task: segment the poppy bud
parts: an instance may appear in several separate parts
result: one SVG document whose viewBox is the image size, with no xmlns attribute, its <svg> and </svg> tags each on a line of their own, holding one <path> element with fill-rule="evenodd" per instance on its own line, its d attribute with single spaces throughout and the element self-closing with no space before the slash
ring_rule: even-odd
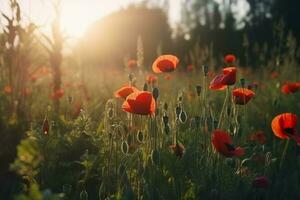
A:
<svg viewBox="0 0 300 200">
<path fill-rule="evenodd" d="M 204 75 L 207 76 L 208 72 L 208 66 L 206 65 L 204 65 L 202 66 Z"/>
<path fill-rule="evenodd" d="M 144 82 L 143 91 L 148 91 L 148 85 L 149 84 L 145 83 Z"/>
<path fill-rule="evenodd" d="M 179 96 L 178 99 L 179 102 L 182 102 L 183 98 L 182 96 Z"/>
<path fill-rule="evenodd" d="M 197 85 L 196 88 L 196 92 L 198 96 L 200 96 L 202 88 L 202 86 L 201 85 Z"/>
<path fill-rule="evenodd" d="M 128 77 L 130 82 L 132 82 L 133 78 L 133 74 L 131 73 L 129 73 Z"/>
<path fill-rule="evenodd" d="M 154 99 L 155 99 L 156 102 L 159 95 L 159 91 L 158 88 L 153 88 L 152 94 Z"/>
<path fill-rule="evenodd" d="M 127 154 L 129 150 L 129 146 L 127 142 L 128 141 L 123 141 L 121 145 L 121 149 L 122 153 L 126 155 Z"/>
<path fill-rule="evenodd" d="M 240 80 L 242 88 L 246 87 L 245 86 L 245 80 L 246 79 L 242 78 Z"/>
<path fill-rule="evenodd" d="M 114 110 L 111 108 L 109 108 L 107 112 L 107 117 L 110 119 L 112 119 L 114 115 Z"/>
<path fill-rule="evenodd" d="M 49 123 L 47 118 L 46 117 L 43 123 L 43 127 L 42 128 L 43 134 L 47 135 L 49 132 Z"/>
<path fill-rule="evenodd" d="M 133 140 L 133 136 L 132 135 L 128 135 L 127 140 L 128 145 L 130 146 L 131 145 Z"/>
<path fill-rule="evenodd" d="M 169 117 L 166 115 L 163 116 L 163 121 L 164 125 L 168 124 L 169 122 Z"/>
</svg>

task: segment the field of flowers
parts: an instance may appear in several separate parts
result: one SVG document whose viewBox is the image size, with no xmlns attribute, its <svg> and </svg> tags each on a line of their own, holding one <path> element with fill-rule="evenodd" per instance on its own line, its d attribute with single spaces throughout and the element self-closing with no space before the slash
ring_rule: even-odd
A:
<svg viewBox="0 0 300 200">
<path fill-rule="evenodd" d="M 300 79 L 299 50 L 292 37 L 283 38 L 278 47 L 273 47 L 267 55 L 262 47 L 253 58 L 246 55 L 247 59 L 258 59 L 257 66 L 240 66 L 239 59 L 233 54 L 225 54 L 221 57 L 211 55 L 209 50 L 196 48 L 190 52 L 190 61 L 168 52 L 157 56 L 152 63 L 144 63 L 142 39 L 138 41 L 136 57 L 124 60 L 124 66 L 106 68 L 87 64 L 77 52 L 67 55 L 63 53 L 64 39 L 57 24 L 53 22 L 52 37 L 38 37 L 34 34 L 37 28 L 33 23 L 25 26 L 20 22 L 19 8 L 17 4 L 12 6 L 14 13 L 12 17 L 4 16 L 7 21 L 4 31 L 0 36 L 0 184 L 0 199 L 33 200 L 63 200 L 126 199 L 242 199 L 300 199 L 300 135 L 298 122 L 300 114 Z"/>
</svg>

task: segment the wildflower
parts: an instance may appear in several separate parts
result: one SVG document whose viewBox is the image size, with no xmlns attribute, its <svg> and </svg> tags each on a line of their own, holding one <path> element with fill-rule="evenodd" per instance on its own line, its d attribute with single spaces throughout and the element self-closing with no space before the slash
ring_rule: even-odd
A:
<svg viewBox="0 0 300 200">
<path fill-rule="evenodd" d="M 51 95 L 51 98 L 55 100 L 57 100 L 61 98 L 61 96 L 62 98 L 64 94 L 64 90 L 60 88 L 60 89 L 55 90 Z"/>
<path fill-rule="evenodd" d="M 288 83 L 284 84 L 281 88 L 281 92 L 284 94 L 296 93 L 300 88 L 300 82 L 291 82 L 293 83 Z"/>
<path fill-rule="evenodd" d="M 128 96 L 133 93 L 138 91 L 138 89 L 132 86 L 123 86 L 123 87 L 116 91 L 115 93 L 115 97 L 117 98 L 121 98 L 126 99 L 127 97 Z"/>
<path fill-rule="evenodd" d="M 176 56 L 172 55 L 161 55 L 163 56 L 159 56 L 154 62 L 152 66 L 153 71 L 156 73 L 171 72 L 175 70 L 179 62 L 179 60 Z"/>
<path fill-rule="evenodd" d="M 292 113 L 282 113 L 284 114 L 277 115 L 272 121 L 271 125 L 274 135 L 282 139 L 290 139 L 290 138 L 296 141 L 297 144 L 300 145 L 300 136 L 298 135 L 296 127 L 297 127 L 298 118 L 297 115 L 296 115 Z"/>
<path fill-rule="evenodd" d="M 231 64 L 236 61 L 236 58 L 233 54 L 229 54 L 225 56 L 224 60 L 225 64 Z"/>
<path fill-rule="evenodd" d="M 236 67 L 225 67 L 227 68 L 223 68 L 223 74 L 219 75 L 216 76 L 211 82 L 209 88 L 213 90 L 223 90 L 228 87 L 227 86 L 235 84 L 236 80 L 236 71 L 237 71 Z"/>
<path fill-rule="evenodd" d="M 270 185 L 270 181 L 268 177 L 266 176 L 261 176 L 257 177 L 253 180 L 252 185 L 254 188 L 266 188 Z"/>
<path fill-rule="evenodd" d="M 228 133 L 224 131 L 220 130 L 215 130 L 212 134 L 212 143 L 217 152 L 227 157 L 240 156 L 244 155 L 244 149 L 240 147 L 234 147 L 232 140 Z"/>
<path fill-rule="evenodd" d="M 151 85 L 155 85 L 156 84 L 158 79 L 157 76 L 153 75 L 148 75 L 146 79 L 148 84 Z"/>
<path fill-rule="evenodd" d="M 3 90 L 4 93 L 7 94 L 11 94 L 13 91 L 12 87 L 10 85 L 6 85 Z"/>
<path fill-rule="evenodd" d="M 173 151 L 174 155 L 175 155 L 180 158 L 182 158 L 183 155 L 185 151 L 185 147 L 180 143 L 175 143 L 177 144 L 173 144 L 168 147 Z"/>
<path fill-rule="evenodd" d="M 125 111 L 131 113 L 143 115 L 153 115 L 155 112 L 155 101 L 151 93 L 147 91 L 138 91 L 131 94 L 127 97 L 125 102 L 123 103 L 122 108 Z"/>
<path fill-rule="evenodd" d="M 255 94 L 252 90 L 247 89 L 243 88 L 237 88 L 232 91 L 233 101 L 234 99 L 235 104 L 242 105 L 243 105 L 247 104 L 250 100 Z"/>
</svg>

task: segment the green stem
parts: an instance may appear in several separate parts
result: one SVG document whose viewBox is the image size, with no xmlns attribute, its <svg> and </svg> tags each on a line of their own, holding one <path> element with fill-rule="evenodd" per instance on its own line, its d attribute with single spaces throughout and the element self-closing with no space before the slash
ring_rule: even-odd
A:
<svg viewBox="0 0 300 200">
<path fill-rule="evenodd" d="M 225 109 L 227 100 L 228 98 L 229 90 L 229 86 L 226 91 L 226 95 L 224 100 L 221 112 L 219 118 L 217 129 L 219 129 L 219 128 L 221 124 L 223 113 Z"/>
</svg>

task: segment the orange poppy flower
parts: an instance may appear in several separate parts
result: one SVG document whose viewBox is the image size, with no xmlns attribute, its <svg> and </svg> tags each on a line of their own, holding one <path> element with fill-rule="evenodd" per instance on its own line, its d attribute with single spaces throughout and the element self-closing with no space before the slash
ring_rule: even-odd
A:
<svg viewBox="0 0 300 200">
<path fill-rule="evenodd" d="M 182 144 L 176 143 L 178 144 L 173 144 L 169 146 L 169 147 L 177 157 L 181 158 L 183 156 L 185 149 L 185 148 Z"/>
<path fill-rule="evenodd" d="M 115 92 L 115 97 L 117 98 L 121 98 L 126 99 L 128 95 L 132 94 L 133 93 L 138 91 L 138 89 L 132 86 L 124 86 L 122 87 L 118 90 Z"/>
<path fill-rule="evenodd" d="M 226 64 L 230 64 L 236 61 L 236 57 L 232 54 L 229 54 L 225 56 L 224 61 Z"/>
<path fill-rule="evenodd" d="M 152 85 L 156 84 L 158 79 L 157 76 L 150 74 L 152 75 L 148 75 L 146 79 L 148 84 L 151 85 Z"/>
<path fill-rule="evenodd" d="M 298 119 L 297 115 L 296 115 L 292 113 L 282 113 L 284 114 L 277 115 L 272 121 L 271 125 L 274 135 L 282 139 L 288 139 L 290 138 L 296 141 L 299 146 L 300 144 L 300 137 L 297 132 L 297 125 Z"/>
<path fill-rule="evenodd" d="M 243 88 L 236 88 L 238 89 L 234 89 L 232 92 L 233 99 L 235 103 L 236 104 L 240 105 L 244 105 L 248 103 L 253 96 L 255 96 L 255 93 L 251 90 Z"/>
<path fill-rule="evenodd" d="M 234 147 L 232 140 L 228 133 L 224 131 L 220 130 L 215 130 L 212 134 L 212 143 L 216 151 L 223 155 L 227 157 L 240 156 L 244 155 L 244 149 L 240 147 Z"/>
<path fill-rule="evenodd" d="M 13 91 L 12 87 L 10 85 L 6 85 L 3 90 L 4 93 L 7 94 L 11 94 Z"/>
<path fill-rule="evenodd" d="M 125 102 L 123 103 L 122 108 L 124 111 L 135 114 L 146 115 L 153 115 L 155 112 L 155 107 L 156 107 L 154 98 L 153 97 L 151 92 L 145 91 L 138 91 L 131 94 L 127 97 Z"/>
<path fill-rule="evenodd" d="M 131 68 L 131 70 L 136 68 L 137 66 L 137 61 L 133 59 L 130 59 L 129 61 L 128 59 L 127 66 L 130 70 Z"/>
<path fill-rule="evenodd" d="M 152 66 L 153 71 L 156 73 L 171 72 L 175 70 L 179 62 L 179 60 L 176 56 L 172 55 L 161 55 L 163 56 L 159 56 L 154 62 Z"/>
<path fill-rule="evenodd" d="M 281 92 L 284 94 L 296 93 L 300 88 L 300 82 L 294 82 L 292 83 L 288 83 L 284 84 L 281 88 Z"/>
<path fill-rule="evenodd" d="M 64 90 L 62 89 L 57 89 L 56 91 L 51 94 L 51 98 L 55 100 L 57 100 L 63 97 L 64 93 Z"/>
<path fill-rule="evenodd" d="M 224 90 L 228 85 L 232 85 L 235 84 L 236 80 L 236 71 L 237 71 L 236 67 L 225 67 L 227 68 L 223 68 L 223 74 L 219 75 L 216 76 L 210 83 L 210 84 L 209 88 L 213 90 Z"/>
<path fill-rule="evenodd" d="M 258 132 L 251 134 L 249 139 L 254 142 L 255 141 L 261 144 L 265 144 L 266 140 L 266 137 L 263 131 L 258 131 Z"/>
</svg>

